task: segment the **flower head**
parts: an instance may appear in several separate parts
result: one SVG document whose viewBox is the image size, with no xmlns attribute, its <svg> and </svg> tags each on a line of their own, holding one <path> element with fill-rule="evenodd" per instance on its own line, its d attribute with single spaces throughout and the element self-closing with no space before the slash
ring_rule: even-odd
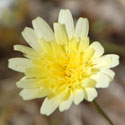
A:
<svg viewBox="0 0 125 125">
<path fill-rule="evenodd" d="M 41 114 L 49 115 L 55 111 L 59 106 L 59 110 L 62 111 L 69 109 L 72 103 L 77 105 L 84 100 L 93 101 L 97 97 L 97 93 L 96 88 L 104 88 L 108 87 L 114 76 L 114 72 L 110 68 L 117 66 L 119 63 L 119 56 L 114 54 L 104 55 L 103 56 L 104 50 L 100 43 L 98 42 L 89 43 L 88 32 L 89 26 L 87 18 L 79 18 L 74 29 L 74 25 L 73 20 L 70 10 L 61 10 L 59 14 L 58 22 L 54 23 L 54 33 L 46 22 L 42 18 L 38 17 L 32 21 L 33 29 L 26 27 L 22 33 L 23 36 L 26 41 L 32 48 L 21 45 L 15 45 L 14 50 L 20 51 L 24 54 L 25 58 L 15 58 L 9 59 L 9 68 L 24 73 L 25 76 L 19 81 L 17 83 L 17 87 L 24 89 L 20 92 L 20 96 L 25 100 L 30 100 L 32 99 L 46 97 L 44 101 L 40 110 Z"/>
</svg>

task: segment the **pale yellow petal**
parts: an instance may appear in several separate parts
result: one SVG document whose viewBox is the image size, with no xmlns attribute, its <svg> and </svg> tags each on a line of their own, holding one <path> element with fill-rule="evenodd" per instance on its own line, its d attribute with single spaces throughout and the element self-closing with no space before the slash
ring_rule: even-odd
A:
<svg viewBox="0 0 125 125">
<path fill-rule="evenodd" d="M 91 88 L 95 87 L 96 83 L 95 81 L 90 78 L 86 78 L 88 79 L 84 79 L 82 82 L 83 89 L 84 88 L 86 87 Z"/>
<path fill-rule="evenodd" d="M 40 113 L 48 116 L 50 115 L 56 110 L 60 103 L 62 99 L 62 96 L 58 96 L 50 98 L 45 98 L 45 99 L 40 110 Z"/>
<path fill-rule="evenodd" d="M 26 27 L 22 33 L 23 36 L 27 43 L 34 49 L 39 52 L 40 48 L 41 50 L 41 44 L 40 46 L 39 40 L 36 35 L 36 34 L 33 29 Z"/>
<path fill-rule="evenodd" d="M 88 36 L 89 26 L 88 20 L 85 18 L 79 18 L 76 24 L 75 31 L 75 36 L 76 38 L 80 38 L 87 37 Z"/>
<path fill-rule="evenodd" d="M 94 49 L 93 49 L 89 47 L 84 51 L 85 53 L 84 55 L 83 53 L 83 58 L 85 62 L 89 62 L 92 58 L 94 54 Z M 88 72 L 91 72 L 91 67 L 88 67 Z"/>
<path fill-rule="evenodd" d="M 111 78 L 112 81 L 115 75 L 115 72 L 109 69 L 101 69 L 101 72 L 105 74 Z"/>
<path fill-rule="evenodd" d="M 26 76 L 31 78 L 32 77 L 39 77 L 37 78 L 44 77 L 46 75 L 46 74 L 47 73 L 42 71 L 42 67 L 36 66 L 29 66 L 29 67 L 25 69 L 25 74 Z"/>
<path fill-rule="evenodd" d="M 42 88 L 35 88 L 37 89 L 33 88 L 35 89 L 24 89 L 18 94 L 25 100 L 30 100 L 38 98 L 41 98 L 47 96 L 49 93 L 50 95 L 50 92 Z"/>
<path fill-rule="evenodd" d="M 56 42 L 60 44 L 64 44 L 67 43 L 67 36 L 64 25 L 59 23 L 54 23 L 54 30 L 55 34 Z"/>
<path fill-rule="evenodd" d="M 87 100 L 90 102 L 94 100 L 97 96 L 97 92 L 95 88 L 85 88 L 86 96 L 87 96 L 86 99 Z"/>
<path fill-rule="evenodd" d="M 30 89 L 35 88 L 41 87 L 42 83 L 41 83 L 40 79 L 31 78 L 31 79 L 26 78 L 24 79 L 25 78 L 22 79 L 16 83 L 17 87 L 20 88 Z"/>
<path fill-rule="evenodd" d="M 85 78 L 87 79 L 82 80 L 82 85 L 83 87 L 87 87 L 90 82 L 90 79 L 89 78 Z"/>
<path fill-rule="evenodd" d="M 30 62 L 30 60 L 25 58 L 12 58 L 8 60 L 9 62 L 8 66 L 9 68 L 19 72 L 24 72 L 25 68 L 27 68 L 29 66 Z"/>
<path fill-rule="evenodd" d="M 78 104 L 82 102 L 84 98 L 84 94 L 83 89 L 79 89 L 75 91 L 74 94 L 74 104 L 78 105 Z"/>
<path fill-rule="evenodd" d="M 94 42 L 89 46 L 95 50 L 95 54 L 94 55 L 95 57 L 99 57 L 103 55 L 104 53 L 104 49 L 100 43 L 98 42 Z"/>
<path fill-rule="evenodd" d="M 85 38 L 81 38 L 80 43 L 79 41 L 78 51 L 83 52 L 85 51 L 86 52 L 85 50 L 89 47 L 89 38 L 87 37 L 83 37 Z"/>
<path fill-rule="evenodd" d="M 119 63 L 119 56 L 114 54 L 110 54 L 103 56 L 93 61 L 93 63 L 96 65 L 93 67 L 98 68 L 112 68 L 118 65 Z"/>
<path fill-rule="evenodd" d="M 29 47 L 22 45 L 14 45 L 14 50 L 19 51 L 25 54 L 23 55 L 27 57 L 30 58 L 38 58 L 38 53 L 36 51 Z"/>
<path fill-rule="evenodd" d="M 97 74 L 92 76 L 91 78 L 96 81 L 96 88 L 107 88 L 109 85 L 111 81 L 111 78 L 109 77 L 105 74 L 101 72 L 97 73 Z"/>
<path fill-rule="evenodd" d="M 39 17 L 38 17 L 32 21 L 33 27 L 39 38 L 42 38 L 46 40 L 46 41 L 50 41 L 54 40 L 54 35 L 52 30 L 48 24 L 47 24 L 45 20 Z"/>
<path fill-rule="evenodd" d="M 69 98 L 66 100 L 60 103 L 62 104 L 59 105 L 59 109 L 61 112 L 66 110 L 69 109 L 72 104 L 74 96 L 72 95 L 74 94 L 69 95 Z"/>
<path fill-rule="evenodd" d="M 74 33 L 74 24 L 72 15 L 70 11 L 70 10 L 67 9 L 65 10 L 62 9 L 59 14 L 58 21 L 59 23 L 64 24 L 69 38 L 70 39 L 73 37 Z"/>
</svg>

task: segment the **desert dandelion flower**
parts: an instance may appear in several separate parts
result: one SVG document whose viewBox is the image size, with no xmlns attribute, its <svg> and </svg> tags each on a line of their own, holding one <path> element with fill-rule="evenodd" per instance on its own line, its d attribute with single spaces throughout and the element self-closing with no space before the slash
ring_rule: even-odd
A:
<svg viewBox="0 0 125 125">
<path fill-rule="evenodd" d="M 104 50 L 99 42 L 93 42 L 91 45 L 89 42 L 88 32 L 89 28 L 88 20 L 85 18 L 79 18 L 74 29 L 74 24 L 72 16 L 70 10 L 61 10 L 59 14 L 58 22 L 54 22 L 54 32 L 49 26 L 42 18 L 38 17 L 32 21 L 33 29 L 26 27 L 22 33 L 23 36 L 26 41 L 32 48 L 21 45 L 15 45 L 14 50 L 24 53 L 25 58 L 15 58 L 9 59 L 9 68 L 10 68 L 16 71 L 24 73 L 25 76 L 19 81 L 17 83 L 17 87 L 24 89 L 20 92 L 20 96 L 25 100 L 28 100 L 45 97 L 45 99 L 40 110 L 41 114 L 50 115 L 59 107 L 59 110 L 62 111 L 69 109 L 72 103 L 77 105 L 85 99 L 86 100 L 91 102 L 97 97 L 97 93 L 96 88 L 104 88 L 108 87 L 114 76 L 114 72 L 111 69 L 119 64 L 119 56 L 114 54 L 104 55 L 103 56 Z"/>
</svg>

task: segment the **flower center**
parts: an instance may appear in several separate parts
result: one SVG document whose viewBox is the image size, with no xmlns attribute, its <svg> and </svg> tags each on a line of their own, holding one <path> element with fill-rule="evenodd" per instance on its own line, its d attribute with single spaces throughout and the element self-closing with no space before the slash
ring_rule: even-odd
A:
<svg viewBox="0 0 125 125">
<path fill-rule="evenodd" d="M 67 87 L 73 90 L 74 89 L 82 86 L 82 81 L 90 77 L 93 72 L 92 68 L 90 67 L 93 65 L 91 61 L 94 51 L 90 50 L 85 50 L 80 51 L 79 48 L 79 43 L 78 43 L 73 40 L 71 42 L 70 40 L 67 44 L 63 45 L 57 44 L 56 42 L 46 43 L 45 42 L 44 49 L 45 50 L 41 60 L 42 62 L 42 66 L 44 69 L 45 73 L 49 79 L 51 86 L 55 88 L 67 88 Z"/>
</svg>

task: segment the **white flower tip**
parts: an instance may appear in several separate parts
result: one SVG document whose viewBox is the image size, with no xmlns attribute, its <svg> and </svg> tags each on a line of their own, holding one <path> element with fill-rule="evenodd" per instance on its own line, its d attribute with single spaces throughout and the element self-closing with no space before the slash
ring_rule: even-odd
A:
<svg viewBox="0 0 125 125">
<path fill-rule="evenodd" d="M 97 96 L 98 95 L 96 89 L 94 88 L 86 88 L 86 90 L 87 98 L 86 96 L 87 101 L 92 102 Z"/>
<path fill-rule="evenodd" d="M 37 20 L 42 19 L 42 18 L 38 16 L 39 17 L 37 17 L 33 20 Z"/>
<path fill-rule="evenodd" d="M 30 29 L 29 27 L 25 27 L 23 31 L 21 33 L 24 38 L 26 38 L 24 36 L 26 31 Z"/>
<path fill-rule="evenodd" d="M 108 83 L 103 86 L 98 84 L 96 84 L 96 88 L 108 88 L 110 83 L 109 81 Z"/>
<path fill-rule="evenodd" d="M 40 114 L 48 116 L 49 116 L 54 112 L 47 112 L 42 108 L 44 107 L 41 107 L 40 112 Z"/>
<path fill-rule="evenodd" d="M 22 30 L 21 34 L 22 33 L 27 29 L 30 27 L 26 27 Z"/>
<path fill-rule="evenodd" d="M 15 51 L 19 51 L 20 49 L 19 50 L 20 46 L 19 48 L 20 45 L 14 45 L 13 48 Z"/>
<path fill-rule="evenodd" d="M 64 110 L 66 110 L 61 107 L 59 107 L 59 111 L 62 112 L 63 112 Z"/>
<path fill-rule="evenodd" d="M 31 21 L 33 22 L 31 23 L 35 23 L 36 20 L 37 22 L 43 20 L 42 18 L 38 16 L 39 17 L 37 17 Z"/>
<path fill-rule="evenodd" d="M 107 56 L 110 56 L 112 61 L 114 65 L 112 66 L 114 67 L 119 65 L 119 59 L 120 59 L 119 55 L 113 54 L 111 54 Z M 112 68 L 112 67 L 111 66 L 111 68 Z"/>
<path fill-rule="evenodd" d="M 71 39 L 73 37 L 74 33 L 74 23 L 72 15 L 70 10 L 66 9 L 64 9 L 60 10 L 60 11 L 58 19 L 58 22 L 65 25 L 66 31 L 68 35 L 69 39 Z"/>
<path fill-rule="evenodd" d="M 24 97 L 26 97 L 23 91 L 23 89 L 19 94 L 22 98 L 24 100 L 28 100 Z"/>
<path fill-rule="evenodd" d="M 90 102 L 91 102 L 98 96 L 97 91 L 94 95 L 94 97 L 90 98 L 92 97 L 88 98 L 89 103 Z"/>
<path fill-rule="evenodd" d="M 120 56 L 115 54 L 113 55 L 115 55 L 117 60 L 118 60 L 118 64 L 117 64 L 118 66 L 120 62 L 119 59 L 120 61 Z"/>
<path fill-rule="evenodd" d="M 80 17 L 77 22 L 76 24 L 75 31 L 75 36 L 78 40 L 79 37 L 83 38 L 88 36 L 89 27 L 89 23 L 87 18 L 84 18 Z"/>
<path fill-rule="evenodd" d="M 45 115 L 47 114 L 43 111 L 42 107 L 41 106 L 40 113 L 40 114 Z"/>
<path fill-rule="evenodd" d="M 18 83 L 20 82 L 16 82 L 16 86 L 19 88 L 22 88 L 21 84 Z"/>
<path fill-rule="evenodd" d="M 67 11 L 68 12 L 72 12 L 68 9 L 64 9 L 66 8 L 62 9 L 59 11 L 62 12 L 60 11 L 65 12 Z"/>
<path fill-rule="evenodd" d="M 33 28 L 35 32 L 36 33 L 38 38 L 42 38 L 47 41 L 51 41 L 54 40 L 54 36 L 53 31 L 48 24 L 43 18 L 39 17 L 35 18 L 32 22 Z"/>
<path fill-rule="evenodd" d="M 103 46 L 98 42 L 96 41 L 94 42 L 89 46 L 95 50 L 95 56 L 98 57 L 102 56 L 104 54 L 104 50 Z"/>
<path fill-rule="evenodd" d="M 8 59 L 8 68 L 12 69 L 11 68 L 11 59 Z"/>
<path fill-rule="evenodd" d="M 19 94 L 22 98 L 24 100 L 31 100 L 32 99 L 29 93 L 27 93 L 27 90 L 26 92 L 24 88 Z"/>
<path fill-rule="evenodd" d="M 15 50 L 17 50 L 17 45 L 14 45 L 13 48 Z"/>
<path fill-rule="evenodd" d="M 79 21 L 83 21 L 88 24 L 89 24 L 89 22 L 87 18 L 80 17 L 79 20 Z"/>
</svg>

